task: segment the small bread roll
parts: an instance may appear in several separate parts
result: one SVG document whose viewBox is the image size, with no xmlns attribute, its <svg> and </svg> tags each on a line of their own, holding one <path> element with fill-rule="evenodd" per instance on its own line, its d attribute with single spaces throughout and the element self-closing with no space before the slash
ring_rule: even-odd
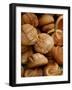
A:
<svg viewBox="0 0 72 90">
<path fill-rule="evenodd" d="M 53 47 L 52 52 L 53 57 L 58 64 L 61 65 L 63 64 L 63 47 L 57 46 L 55 47 Z"/>
<path fill-rule="evenodd" d="M 52 36 L 54 40 L 54 44 L 57 46 L 63 46 L 63 32 L 61 30 L 57 29 L 52 35 Z"/>
<path fill-rule="evenodd" d="M 43 72 L 41 68 L 35 68 L 33 69 L 25 69 L 24 76 L 27 77 L 33 77 L 42 76 L 43 74 Z"/>
<path fill-rule="evenodd" d="M 44 15 L 42 15 L 39 20 L 39 26 L 41 27 L 41 31 L 45 33 L 46 33 L 55 27 L 54 20 L 53 16 L 48 14 Z"/>
<path fill-rule="evenodd" d="M 25 13 L 27 14 L 23 14 L 21 18 L 22 24 L 22 25 L 25 24 L 30 24 L 34 26 L 35 27 L 39 26 L 38 25 L 38 19 L 36 15 L 32 13 Z"/>
<path fill-rule="evenodd" d="M 43 33 L 42 33 L 38 35 L 38 39 L 35 45 L 34 46 L 34 47 L 36 51 L 37 52 L 45 54 L 49 52 L 52 48 L 54 46 L 54 42 L 52 37 L 50 35 Z"/>
<path fill-rule="evenodd" d="M 64 30 L 63 29 L 63 15 L 61 16 L 59 16 L 56 22 L 56 29 Z"/>
<path fill-rule="evenodd" d="M 45 14 L 47 15 L 42 15 L 39 20 L 39 26 L 43 26 L 54 22 L 54 19 L 52 15 Z"/>
<path fill-rule="evenodd" d="M 38 67 L 44 65 L 46 65 L 48 63 L 48 59 L 43 55 L 39 53 L 36 53 L 31 56 L 29 58 L 27 65 L 28 68 Z"/>
<path fill-rule="evenodd" d="M 44 75 L 47 76 L 52 76 L 61 75 L 61 71 L 60 68 L 57 63 L 53 62 L 54 63 L 48 63 L 44 68 Z"/>
<path fill-rule="evenodd" d="M 32 25 L 28 24 L 24 24 L 23 26 L 22 24 L 22 30 L 21 37 L 21 41 L 22 45 L 31 45 L 35 44 L 36 40 L 37 42 L 38 36 L 36 28 L 35 29 Z"/>
</svg>

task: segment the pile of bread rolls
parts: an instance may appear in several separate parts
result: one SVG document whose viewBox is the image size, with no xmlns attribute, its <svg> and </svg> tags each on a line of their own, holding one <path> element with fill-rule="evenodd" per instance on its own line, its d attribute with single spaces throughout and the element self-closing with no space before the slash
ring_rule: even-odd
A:
<svg viewBox="0 0 72 90">
<path fill-rule="evenodd" d="M 55 14 L 44 14 L 28 13 L 22 13 L 21 16 L 21 77 L 29 77 L 46 76 L 53 76 L 62 75 L 63 73 L 63 15 Z"/>
</svg>

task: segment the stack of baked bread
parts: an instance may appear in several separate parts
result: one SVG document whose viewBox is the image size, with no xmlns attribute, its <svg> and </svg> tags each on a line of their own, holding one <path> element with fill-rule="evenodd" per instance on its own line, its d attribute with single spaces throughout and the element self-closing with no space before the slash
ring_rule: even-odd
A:
<svg viewBox="0 0 72 90">
<path fill-rule="evenodd" d="M 53 76 L 62 75 L 63 73 L 63 68 L 62 70 L 63 64 L 63 15 L 53 14 L 44 14 L 28 13 L 22 13 L 21 16 L 21 76 L 24 77 L 29 77 L 46 76 Z"/>
</svg>

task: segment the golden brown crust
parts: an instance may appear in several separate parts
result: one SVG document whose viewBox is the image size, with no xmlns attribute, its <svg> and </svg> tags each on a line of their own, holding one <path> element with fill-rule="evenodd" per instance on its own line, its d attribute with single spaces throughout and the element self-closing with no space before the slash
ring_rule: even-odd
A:
<svg viewBox="0 0 72 90">
<path fill-rule="evenodd" d="M 24 76 L 27 77 L 33 77 L 42 76 L 43 74 L 43 72 L 41 68 L 35 68 L 33 69 L 25 69 Z"/>
<path fill-rule="evenodd" d="M 39 53 L 36 53 L 31 56 L 29 58 L 27 65 L 28 68 L 32 68 L 42 66 L 47 64 L 48 63 L 48 59 L 43 55 Z"/>
<path fill-rule="evenodd" d="M 43 26 L 54 22 L 54 19 L 52 15 L 50 15 L 46 14 L 48 15 L 42 15 L 40 19 L 39 20 L 39 26 Z"/>
<path fill-rule="evenodd" d="M 59 16 L 56 22 L 56 29 L 64 30 L 63 29 L 63 16 Z"/>
<path fill-rule="evenodd" d="M 61 65 L 63 64 L 63 47 L 57 46 L 55 47 L 53 47 L 52 52 L 52 54 L 56 62 Z"/>
<path fill-rule="evenodd" d="M 29 48 L 28 51 L 24 52 L 21 57 L 21 62 L 22 64 L 26 64 L 28 60 L 28 57 L 32 55 L 33 53 L 33 52 L 32 48 Z"/>
<path fill-rule="evenodd" d="M 21 13 L 21 76 L 24 77 L 29 77 L 46 76 L 53 76 L 62 75 L 63 73 L 63 68 L 62 70 L 63 66 L 63 15 L 53 14 L 47 13 L 49 14 L 34 13 L 36 14 L 32 13 Z"/>
<path fill-rule="evenodd" d="M 42 27 L 42 31 L 45 32 L 47 32 L 51 30 L 52 29 L 54 29 L 54 23 L 53 23 L 46 25 Z"/>
<path fill-rule="evenodd" d="M 61 73 L 61 71 L 57 63 L 53 62 L 55 63 L 50 63 L 45 66 L 44 69 L 44 75 L 47 76 L 54 76 L 62 74 Z"/>
<path fill-rule="evenodd" d="M 45 54 L 49 52 L 52 48 L 54 46 L 54 42 L 52 37 L 50 35 L 43 33 L 42 33 L 38 35 L 38 39 L 34 47 L 35 47 L 36 52 L 42 53 Z"/>
<path fill-rule="evenodd" d="M 57 46 L 63 46 L 63 32 L 61 30 L 57 29 L 52 35 L 52 36 L 54 40 L 54 44 Z"/>
<path fill-rule="evenodd" d="M 37 41 L 38 37 L 37 31 L 36 28 L 35 29 L 32 25 L 28 24 L 24 24 L 23 26 L 22 24 L 22 30 L 21 37 L 21 41 L 22 45 L 32 45 Z"/>
<path fill-rule="evenodd" d="M 38 26 L 38 19 L 36 15 L 32 13 L 25 13 L 27 14 L 23 14 L 22 17 L 22 25 L 25 24 L 30 24 L 36 27 Z"/>
</svg>

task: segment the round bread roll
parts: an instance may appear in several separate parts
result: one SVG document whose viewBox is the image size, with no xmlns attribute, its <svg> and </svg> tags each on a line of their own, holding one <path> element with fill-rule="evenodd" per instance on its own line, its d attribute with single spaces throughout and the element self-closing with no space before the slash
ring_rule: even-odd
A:
<svg viewBox="0 0 72 90">
<path fill-rule="evenodd" d="M 27 14 L 23 14 L 21 18 L 22 24 L 22 25 L 25 24 L 30 24 L 34 26 L 35 27 L 39 26 L 38 25 L 38 19 L 36 15 L 32 13 L 25 13 Z"/>
<path fill-rule="evenodd" d="M 52 52 L 53 57 L 58 64 L 61 65 L 63 64 L 63 47 L 58 46 L 54 46 L 56 47 L 53 47 Z"/>
<path fill-rule="evenodd" d="M 36 40 L 37 42 L 38 36 L 36 28 L 35 29 L 32 25 L 28 24 L 24 24 L 23 26 L 22 24 L 22 30 L 21 37 L 21 41 L 22 45 L 31 45 L 35 44 Z"/>
<path fill-rule="evenodd" d="M 42 76 L 43 74 L 43 73 L 42 69 L 38 68 L 33 68 L 35 69 L 25 69 L 24 76 L 27 77 L 33 77 Z"/>
<path fill-rule="evenodd" d="M 45 14 L 47 15 L 42 15 L 39 20 L 39 26 L 43 26 L 54 22 L 54 19 L 52 15 Z"/>
<path fill-rule="evenodd" d="M 48 63 L 48 59 L 43 55 L 39 53 L 36 53 L 31 56 L 29 58 L 27 65 L 28 68 L 38 67 L 44 65 L 46 65 Z"/>
<path fill-rule="evenodd" d="M 64 30 L 63 29 L 63 16 L 59 16 L 56 22 L 56 29 Z"/>
<path fill-rule="evenodd" d="M 52 36 L 54 40 L 54 44 L 57 46 L 63 46 L 63 32 L 61 30 L 57 29 L 52 35 Z"/>
<path fill-rule="evenodd" d="M 44 14 L 46 15 L 42 15 L 39 20 L 39 26 L 41 27 L 41 31 L 46 33 L 55 27 L 54 20 L 53 16 L 48 14 Z"/>
<path fill-rule="evenodd" d="M 53 62 L 54 63 L 48 63 L 44 68 L 44 75 L 47 76 L 52 76 L 61 75 L 61 71 L 59 65 L 57 63 Z"/>
<path fill-rule="evenodd" d="M 54 46 L 54 42 L 52 37 L 50 35 L 43 33 L 42 33 L 38 35 L 38 39 L 35 45 L 34 46 L 34 47 L 36 51 L 37 52 L 45 54 L 49 52 L 52 48 Z"/>
</svg>

